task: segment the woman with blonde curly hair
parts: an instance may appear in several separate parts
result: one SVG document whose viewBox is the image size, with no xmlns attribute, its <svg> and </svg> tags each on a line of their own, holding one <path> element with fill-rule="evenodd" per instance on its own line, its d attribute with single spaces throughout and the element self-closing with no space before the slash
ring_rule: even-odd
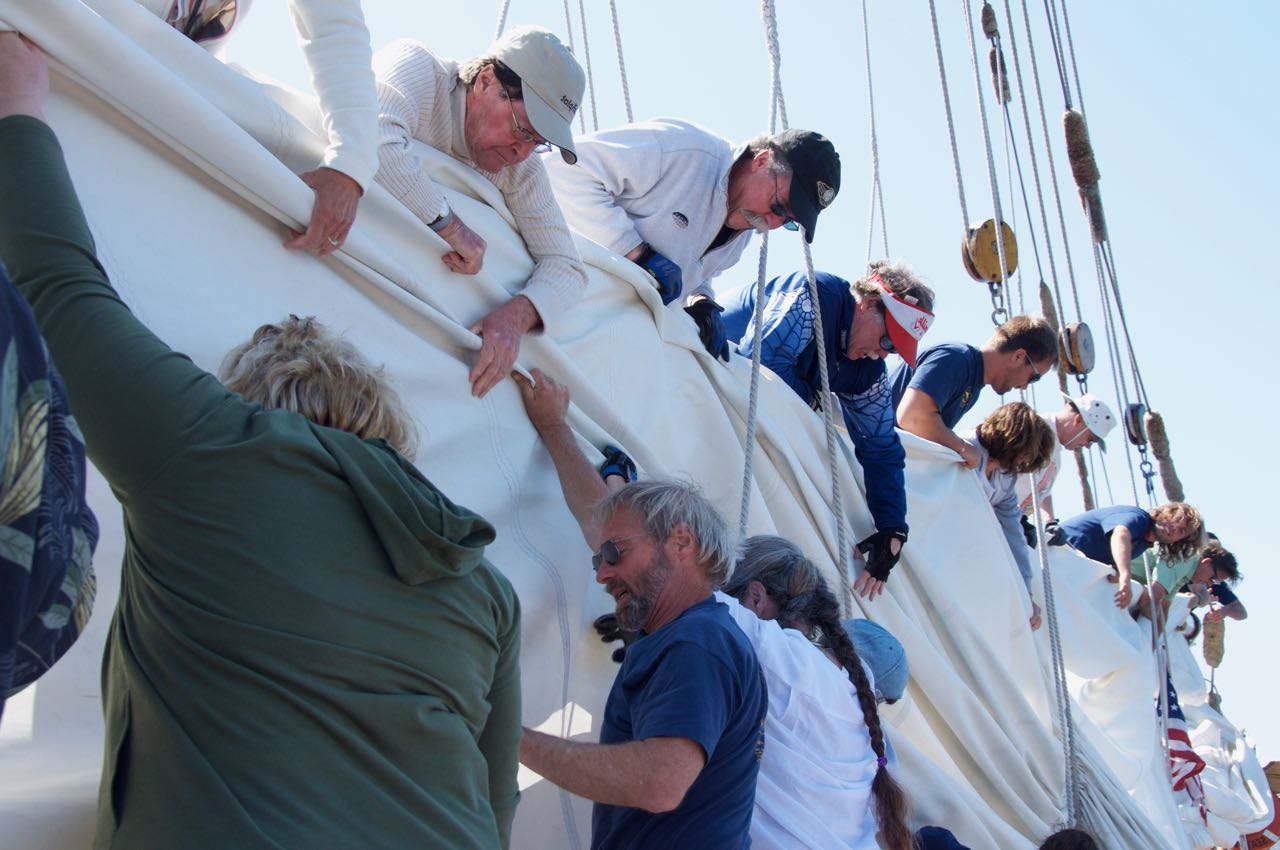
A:
<svg viewBox="0 0 1280 850">
<path fill-rule="evenodd" d="M 1022 402 L 1015 402 L 999 407 L 979 424 L 975 431 L 961 436 L 965 441 L 977 449 L 979 456 L 978 472 L 980 481 L 996 515 L 1030 597 L 1032 573 L 1029 552 L 1021 525 L 1022 514 L 1016 487 L 1018 476 L 1036 472 L 1048 464 L 1052 456 L 1055 436 L 1049 424 L 1028 405 Z M 1038 629 L 1040 624 L 1040 607 L 1031 599 L 1032 614 L 1029 621 L 1032 629 Z"/>
<path fill-rule="evenodd" d="M 1052 544 L 1069 544 L 1088 558 L 1111 566 L 1114 572 L 1108 579 L 1120 585 L 1114 598 L 1118 607 L 1127 608 L 1133 599 L 1131 561 L 1155 545 L 1160 558 L 1169 563 L 1184 561 L 1194 556 L 1204 541 L 1204 525 L 1199 510 L 1183 502 L 1170 502 L 1147 511 L 1137 507 L 1124 505 L 1095 509 L 1060 522 L 1048 541 Z"/>
</svg>

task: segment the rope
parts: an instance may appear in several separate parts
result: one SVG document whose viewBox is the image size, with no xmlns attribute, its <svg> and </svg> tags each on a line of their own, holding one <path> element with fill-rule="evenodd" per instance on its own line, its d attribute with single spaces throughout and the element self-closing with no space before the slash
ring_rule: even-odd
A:
<svg viewBox="0 0 1280 850">
<path fill-rule="evenodd" d="M 576 53 L 574 44 L 573 27 L 570 9 L 569 0 L 563 0 L 563 7 L 566 24 L 566 30 L 568 37 L 568 46 L 571 54 Z M 580 124 L 580 131 L 585 135 L 585 110 L 579 109 L 578 115 Z"/>
<path fill-rule="evenodd" d="M 1002 281 L 1007 278 L 1008 262 L 1007 264 L 1002 223 L 1004 218 L 1001 206 L 993 151 L 986 112 L 982 81 L 971 10 L 968 0 L 963 0 L 973 69 L 977 93 L 978 109 L 983 134 L 989 181 L 996 225 L 996 239 L 997 253 Z M 997 318 L 1003 303 L 1003 283 L 990 283 L 992 298 L 996 305 L 996 310 L 992 316 L 993 324 L 999 325 Z M 999 38 L 997 32 L 992 38 L 993 44 L 998 46 Z M 993 14 L 989 19 L 994 22 Z"/>
<path fill-rule="evenodd" d="M 592 109 L 593 131 L 598 131 L 598 111 L 594 88 L 594 82 L 585 13 L 584 0 L 579 0 L 579 22 L 581 26 L 588 85 L 588 90 Z"/>
<path fill-rule="evenodd" d="M 784 130 L 790 128 L 782 91 L 780 75 L 781 58 L 776 16 L 773 0 L 761 0 L 761 11 L 766 37 L 766 44 L 770 59 L 771 73 L 770 111 L 769 122 L 771 134 L 775 132 L 779 119 Z"/>
<path fill-rule="evenodd" d="M 1153 452 L 1159 464 L 1160 474 L 1167 500 L 1179 502 L 1185 501 L 1185 491 L 1176 471 L 1171 457 L 1168 437 L 1162 415 L 1154 410 L 1148 410 L 1145 420 L 1149 441 Z"/>
<path fill-rule="evenodd" d="M 501 37 L 504 31 L 507 18 L 510 6 L 511 0 L 504 0 L 500 8 L 499 14 L 494 37 L 495 41 Z"/>
<path fill-rule="evenodd" d="M 875 114 L 874 89 L 872 78 L 872 69 L 867 6 L 866 0 L 862 0 L 861 5 L 864 41 L 864 54 L 867 84 L 870 145 L 872 164 L 872 173 L 870 207 L 868 222 L 866 261 L 865 265 L 870 266 L 872 255 L 872 248 L 877 206 L 878 202 L 884 249 L 882 256 L 890 256 L 887 234 L 887 219 L 885 215 Z"/>
<path fill-rule="evenodd" d="M 1049 182 L 1053 189 L 1068 276 L 1074 303 L 1076 322 L 1082 321 L 1082 312 L 1067 231 L 1066 223 L 1053 152 L 1053 147 L 1048 127 L 1046 108 L 1038 71 L 1038 67 L 1027 6 L 1027 0 L 1021 0 L 1029 54 L 1032 64 L 1032 76 L 1035 86 L 1049 172 Z M 1054 286 L 1057 287 L 1056 272 L 1054 278 Z M 1059 292 L 1059 304 L 1062 298 Z M 1060 310 L 1060 315 L 1066 314 Z"/>
<path fill-rule="evenodd" d="M 1075 84 L 1077 101 L 1079 105 L 1079 109 L 1082 114 L 1086 111 L 1083 96 L 1083 91 L 1080 81 L 1069 19 L 1066 6 L 1066 0 L 1059 0 L 1061 4 L 1061 17 L 1065 31 L 1068 51 L 1071 60 L 1072 74 Z"/>
<path fill-rule="evenodd" d="M 944 108 L 952 155 L 953 165 L 962 217 L 962 234 L 967 240 L 970 222 L 964 190 L 953 116 L 947 82 L 936 10 L 935 0 L 929 0 L 930 14 L 940 80 L 944 104 Z"/>
<path fill-rule="evenodd" d="M 759 258 L 755 297 L 753 327 L 752 368 L 748 404 L 746 431 L 744 442 L 745 451 L 742 494 L 738 530 L 740 540 L 746 537 L 750 506 L 757 424 L 758 394 L 762 362 L 762 327 L 768 244 L 768 232 L 763 235 Z"/>
<path fill-rule="evenodd" d="M 610 9 L 615 43 L 622 88 L 625 110 L 628 124 L 634 122 L 629 85 L 623 53 L 623 49 L 617 9 L 616 0 L 610 0 Z"/>
<path fill-rule="evenodd" d="M 1044 0 L 1044 6 L 1050 34 L 1050 42 L 1053 49 L 1056 64 L 1062 89 L 1065 108 L 1070 109 L 1073 104 L 1068 83 L 1064 57 L 1061 46 L 1061 36 L 1058 29 L 1056 6 L 1048 0 Z"/>
</svg>

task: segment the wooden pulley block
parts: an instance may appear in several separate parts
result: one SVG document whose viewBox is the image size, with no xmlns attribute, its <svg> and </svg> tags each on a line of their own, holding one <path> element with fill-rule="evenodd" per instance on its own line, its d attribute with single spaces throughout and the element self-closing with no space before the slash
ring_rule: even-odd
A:
<svg viewBox="0 0 1280 850">
<path fill-rule="evenodd" d="M 1091 372 L 1094 367 L 1096 359 L 1096 351 L 1089 326 L 1085 322 L 1067 324 L 1060 331 L 1060 343 L 1068 373 L 1076 375 L 1085 375 Z"/>
<path fill-rule="evenodd" d="M 1127 437 L 1130 443 L 1136 446 L 1145 446 L 1148 441 L 1145 424 L 1146 408 L 1144 404 L 1135 402 L 1127 405 L 1124 413 L 1123 420 Z"/>
<path fill-rule="evenodd" d="M 1006 267 L 1002 271 L 999 260 L 1000 249 L 997 243 L 997 222 L 993 219 L 984 222 L 976 228 L 971 228 L 962 243 L 962 261 L 967 272 L 973 279 L 980 282 L 995 283 L 1001 282 L 1017 269 L 1018 250 L 1014 233 L 1006 222 L 998 222 L 1003 239 Z"/>
</svg>

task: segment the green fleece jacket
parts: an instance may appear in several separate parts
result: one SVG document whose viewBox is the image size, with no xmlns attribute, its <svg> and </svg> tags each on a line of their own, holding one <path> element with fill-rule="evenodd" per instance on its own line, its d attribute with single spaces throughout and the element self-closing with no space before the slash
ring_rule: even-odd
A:
<svg viewBox="0 0 1280 850">
<path fill-rule="evenodd" d="M 92 459 L 123 505 L 126 544 L 120 597 L 103 662 L 106 755 L 99 799 L 97 848 L 488 848 L 506 846 L 518 796 L 516 777 L 520 716 L 518 603 L 510 583 L 482 555 L 495 533 L 487 521 L 450 501 L 386 444 L 314 424 L 301 416 L 249 403 L 157 339 L 121 302 L 94 256 L 93 243 L 55 137 L 43 122 L 22 116 L 0 119 L 0 257 L 30 304 L 65 384 Z"/>
</svg>

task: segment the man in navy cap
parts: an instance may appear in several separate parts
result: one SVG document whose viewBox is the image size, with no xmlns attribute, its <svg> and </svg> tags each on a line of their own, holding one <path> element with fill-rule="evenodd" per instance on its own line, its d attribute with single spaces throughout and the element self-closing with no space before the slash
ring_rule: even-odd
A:
<svg viewBox="0 0 1280 850">
<path fill-rule="evenodd" d="M 695 124 L 676 118 L 660 118 L 586 135 L 576 140 L 578 162 L 575 168 L 546 156 L 548 171 L 570 227 L 641 266 L 652 275 L 664 304 L 678 303 L 696 321 L 703 344 L 711 354 L 728 361 L 728 340 L 710 282 L 714 277 L 737 262 L 755 230 L 763 232 L 781 227 L 803 231 L 806 240 L 812 242 L 819 213 L 832 203 L 840 187 L 840 159 L 831 142 L 818 133 L 801 129 L 760 136 L 738 147 Z"/>
</svg>

